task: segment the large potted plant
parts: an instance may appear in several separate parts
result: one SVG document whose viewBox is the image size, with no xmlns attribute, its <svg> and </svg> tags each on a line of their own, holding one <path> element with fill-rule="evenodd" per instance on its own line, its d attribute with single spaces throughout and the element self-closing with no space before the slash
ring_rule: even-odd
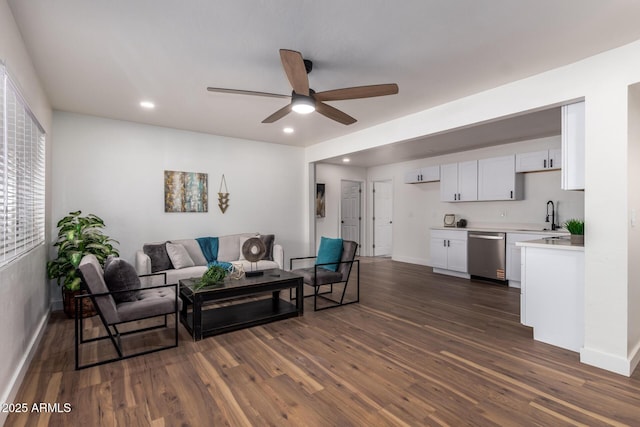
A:
<svg viewBox="0 0 640 427">
<path fill-rule="evenodd" d="M 53 245 L 57 250 L 57 258 L 47 262 L 47 274 L 50 279 L 56 279 L 57 283 L 62 286 L 62 293 L 65 313 L 70 318 L 74 317 L 74 297 L 81 292 L 81 279 L 76 271 L 83 256 L 89 254 L 94 254 L 102 266 L 109 255 L 119 256 L 119 251 L 112 245 L 119 242 L 102 233 L 105 225 L 103 220 L 94 214 L 90 214 L 86 216 L 81 216 L 81 211 L 71 212 L 56 224 L 59 229 L 57 239 Z M 95 314 L 95 310 L 88 299 L 84 299 L 87 303 L 83 311 L 88 311 L 89 315 Z"/>
</svg>

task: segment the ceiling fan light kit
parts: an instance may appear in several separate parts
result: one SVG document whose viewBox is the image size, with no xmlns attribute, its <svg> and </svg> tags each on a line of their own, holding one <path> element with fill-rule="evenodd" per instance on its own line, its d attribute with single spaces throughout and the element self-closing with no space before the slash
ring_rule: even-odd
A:
<svg viewBox="0 0 640 427">
<path fill-rule="evenodd" d="M 314 99 L 310 96 L 300 95 L 294 92 L 293 91 L 292 96 L 291 109 L 295 112 L 301 114 L 308 114 L 316 110 L 316 103 Z"/>
<path fill-rule="evenodd" d="M 346 125 L 356 123 L 356 119 L 341 111 L 323 102 L 366 98 L 397 94 L 399 90 L 397 84 L 383 84 L 353 87 L 325 91 L 317 93 L 309 87 L 308 73 L 313 69 L 312 61 L 304 59 L 300 52 L 286 49 L 280 49 L 281 61 L 287 77 L 293 89 L 290 103 L 264 119 L 261 123 L 272 123 L 284 117 L 292 111 L 302 114 L 308 114 L 315 111 L 330 119 Z M 263 92 L 221 88 L 210 87 L 206 89 L 212 92 L 262 96 L 281 98 L 286 98 L 290 96 Z"/>
</svg>

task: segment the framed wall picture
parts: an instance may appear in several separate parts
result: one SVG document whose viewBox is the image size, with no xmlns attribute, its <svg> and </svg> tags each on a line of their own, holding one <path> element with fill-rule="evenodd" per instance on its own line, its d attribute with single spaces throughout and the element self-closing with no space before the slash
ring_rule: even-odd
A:
<svg viewBox="0 0 640 427">
<path fill-rule="evenodd" d="M 316 183 L 316 193 L 315 202 L 316 218 L 325 218 L 325 183 Z"/>
<path fill-rule="evenodd" d="M 208 175 L 204 173 L 173 171 L 164 171 L 164 190 L 165 212 L 208 212 Z"/>
</svg>

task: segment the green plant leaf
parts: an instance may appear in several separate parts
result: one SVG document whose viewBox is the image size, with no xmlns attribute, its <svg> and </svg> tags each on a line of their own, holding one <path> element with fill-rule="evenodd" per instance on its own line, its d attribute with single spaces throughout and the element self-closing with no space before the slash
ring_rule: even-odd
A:
<svg viewBox="0 0 640 427">
<path fill-rule="evenodd" d="M 218 265 L 210 266 L 200 279 L 194 287 L 195 291 L 204 287 L 209 286 L 222 281 L 225 277 L 228 271 L 222 267 Z"/>
<path fill-rule="evenodd" d="M 583 235 L 584 233 L 584 222 L 583 220 L 575 219 L 568 219 L 564 224 L 565 228 L 572 234 L 577 235 Z"/>
<path fill-rule="evenodd" d="M 58 222 L 58 238 L 52 245 L 57 248 L 57 258 L 47 262 L 47 276 L 51 279 L 56 279 L 58 285 L 63 284 L 66 289 L 75 290 L 80 288 L 80 278 L 77 277 L 76 270 L 83 257 L 88 254 L 94 254 L 102 264 L 108 255 L 119 255 L 119 252 L 110 243 L 119 243 L 102 232 L 105 227 L 104 221 L 96 215 L 92 214 L 81 216 L 81 211 L 70 212 Z"/>
<path fill-rule="evenodd" d="M 75 291 L 80 290 L 81 284 L 81 279 L 77 277 L 65 284 L 65 286 L 68 290 L 73 291 Z"/>
<path fill-rule="evenodd" d="M 83 253 L 81 252 L 72 252 L 69 257 L 71 264 L 76 268 L 78 267 L 83 256 Z"/>
</svg>

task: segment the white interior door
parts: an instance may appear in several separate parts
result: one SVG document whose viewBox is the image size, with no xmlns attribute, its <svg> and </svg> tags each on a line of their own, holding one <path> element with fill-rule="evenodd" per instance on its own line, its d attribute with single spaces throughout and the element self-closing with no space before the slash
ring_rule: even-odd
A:
<svg viewBox="0 0 640 427">
<path fill-rule="evenodd" d="M 356 181 L 349 181 L 343 180 L 341 183 L 341 237 L 346 240 L 354 241 L 360 245 L 361 223 L 361 183 Z"/>
<path fill-rule="evenodd" d="M 389 179 L 388 181 L 373 181 L 373 222 L 374 238 L 373 255 L 378 256 L 391 255 L 392 249 L 392 183 Z"/>
</svg>

